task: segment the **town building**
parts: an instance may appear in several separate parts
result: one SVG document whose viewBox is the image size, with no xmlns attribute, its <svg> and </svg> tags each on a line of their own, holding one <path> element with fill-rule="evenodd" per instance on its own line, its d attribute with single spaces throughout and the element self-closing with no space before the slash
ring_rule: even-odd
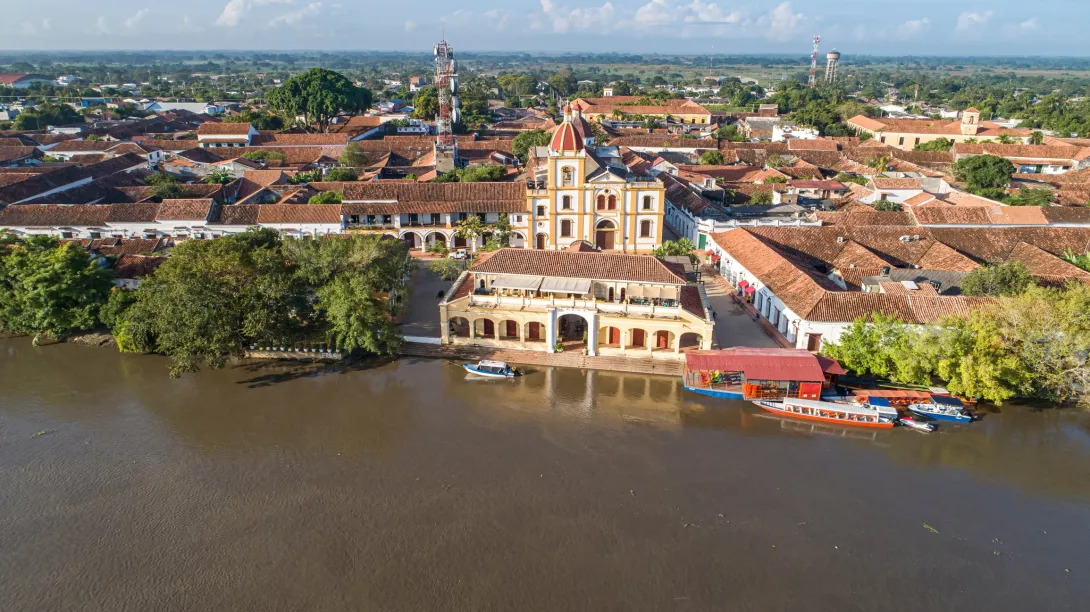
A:
<svg viewBox="0 0 1090 612">
<path fill-rule="evenodd" d="M 243 147 L 250 146 L 252 139 L 260 134 L 250 123 L 228 123 L 204 122 L 197 128 L 197 140 L 201 148 L 232 147 Z"/>
<path fill-rule="evenodd" d="M 600 98 L 579 98 L 571 102 L 571 111 L 580 113 L 587 121 L 599 121 L 603 119 L 618 119 L 627 116 L 640 116 L 671 120 L 675 123 L 705 125 L 712 123 L 712 113 L 698 103 L 683 99 L 667 99 L 660 103 L 647 104 L 648 99 L 637 96 L 620 96 L 613 95 Z"/>
<path fill-rule="evenodd" d="M 984 143 L 956 143 L 953 150 L 955 161 L 978 155 L 993 155 L 1008 159 L 1015 167 L 1016 173 L 1027 174 L 1058 174 L 1090 168 L 1090 147 L 1073 145 L 1057 140 L 1054 144 L 1044 145 Z"/>
<path fill-rule="evenodd" d="M 683 271 L 652 256 L 597 252 L 581 243 L 561 252 L 505 248 L 484 256 L 458 278 L 439 306 L 443 344 L 482 346 L 551 352 L 579 352 L 591 356 L 621 356 L 633 358 L 679 360 L 687 350 L 711 349 L 714 323 L 702 285 L 688 284 Z"/>
<path fill-rule="evenodd" d="M 1002 127 L 993 122 L 981 120 L 980 111 L 974 108 L 969 108 L 962 112 L 960 121 L 951 122 L 943 120 L 921 119 L 897 119 L 885 118 L 873 119 L 860 114 L 848 120 L 847 124 L 861 134 L 869 135 L 879 142 L 903 150 L 912 150 L 917 145 L 943 138 L 959 143 L 970 141 L 993 141 L 1004 135 L 1023 143 L 1027 142 L 1033 131 L 1026 129 L 1015 129 Z"/>
<path fill-rule="evenodd" d="M 53 80 L 50 77 L 38 74 L 15 73 L 17 74 L 0 74 L 0 87 L 8 86 L 17 89 L 27 89 L 33 84 L 37 83 L 42 84 L 52 84 Z"/>
</svg>

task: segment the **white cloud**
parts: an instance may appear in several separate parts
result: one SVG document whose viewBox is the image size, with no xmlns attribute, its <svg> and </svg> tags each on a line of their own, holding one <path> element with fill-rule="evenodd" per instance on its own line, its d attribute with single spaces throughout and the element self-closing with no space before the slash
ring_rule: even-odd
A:
<svg viewBox="0 0 1090 612">
<path fill-rule="evenodd" d="M 110 33 L 110 29 L 108 25 L 104 16 L 99 16 L 96 20 L 95 24 L 92 30 L 95 34 L 100 35 L 106 35 Z"/>
<path fill-rule="evenodd" d="M 1018 25 L 1020 30 L 1027 31 L 1031 31 L 1039 29 L 1039 25 L 1038 21 L 1036 17 L 1032 17 Z"/>
<path fill-rule="evenodd" d="M 21 22 L 22 33 L 27 36 L 37 36 L 42 35 L 46 32 L 51 29 L 51 23 L 49 18 L 45 18 L 37 23 L 30 21 Z"/>
<path fill-rule="evenodd" d="M 736 24 L 741 22 L 743 17 L 739 11 L 724 12 L 716 3 L 706 3 L 699 0 L 694 0 L 686 7 L 690 13 L 683 19 L 688 23 Z"/>
<path fill-rule="evenodd" d="M 572 9 L 557 4 L 556 0 L 540 0 L 546 23 L 557 33 L 563 33 L 573 30 L 584 30 L 609 31 L 615 28 L 618 24 L 616 12 L 612 3 L 608 1 L 599 7 L 578 8 Z M 540 28 L 542 22 L 538 21 L 534 25 Z"/>
<path fill-rule="evenodd" d="M 234 27 L 240 22 L 247 9 L 247 4 L 246 0 L 230 0 L 224 7 L 221 13 L 215 23 L 217 26 L 228 27 Z"/>
<path fill-rule="evenodd" d="M 223 27 L 234 27 L 238 25 L 252 6 L 259 6 L 277 4 L 292 4 L 297 0 L 229 0 L 224 7 L 215 22 L 215 25 Z"/>
<path fill-rule="evenodd" d="M 640 25 L 655 26 L 667 25 L 674 22 L 678 15 L 678 7 L 674 7 L 672 0 L 652 0 L 635 11 L 635 22 Z"/>
<path fill-rule="evenodd" d="M 976 29 L 985 26 L 993 15 L 992 11 L 985 11 L 981 12 L 964 12 L 957 18 L 956 31 L 967 31 Z"/>
<path fill-rule="evenodd" d="M 124 20 L 123 24 L 126 29 L 132 30 L 137 28 L 150 11 L 148 8 L 141 8 L 134 14 L 125 20 Z"/>
<path fill-rule="evenodd" d="M 410 20 L 406 20 L 404 24 L 404 30 L 406 33 L 411 32 L 418 28 L 418 24 L 414 21 Z"/>
<path fill-rule="evenodd" d="M 905 38 L 913 37 L 927 30 L 930 26 L 930 19 L 925 17 L 924 18 L 905 21 L 898 29 L 900 35 Z"/>
<path fill-rule="evenodd" d="M 513 14 L 511 11 L 504 9 L 493 9 L 484 13 L 484 15 L 491 23 L 493 29 L 500 31 L 506 31 Z"/>
<path fill-rule="evenodd" d="M 787 41 L 794 37 L 795 31 L 806 17 L 803 13 L 795 13 L 792 4 L 788 2 L 783 2 L 776 7 L 767 15 L 758 20 L 759 24 L 767 26 L 766 38 L 777 41 Z"/>
<path fill-rule="evenodd" d="M 283 24 L 288 25 L 296 25 L 306 18 L 320 13 L 322 8 L 322 2 L 312 2 L 299 10 L 282 14 L 272 19 L 269 23 L 270 28 Z"/>
</svg>

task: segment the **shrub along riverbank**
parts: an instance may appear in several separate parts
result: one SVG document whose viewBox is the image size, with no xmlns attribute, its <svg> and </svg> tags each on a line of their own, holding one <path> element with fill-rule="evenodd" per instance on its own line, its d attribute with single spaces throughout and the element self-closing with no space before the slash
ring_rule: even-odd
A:
<svg viewBox="0 0 1090 612">
<path fill-rule="evenodd" d="M 994 304 L 963 317 L 952 317 L 930 326 L 906 326 L 898 319 L 876 315 L 867 319 L 857 319 L 836 344 L 829 344 L 822 348 L 822 354 L 838 359 L 847 369 L 861 375 L 871 375 L 905 384 L 930 384 L 935 376 L 954 394 L 981 398 L 998 404 L 1013 397 L 1032 397 L 1056 403 L 1076 402 L 1081 406 L 1090 406 L 1090 286 L 1070 281 L 1065 287 L 1045 287 L 1032 284 L 1014 296 L 997 298 Z"/>
<path fill-rule="evenodd" d="M 273 230 L 253 229 L 241 234 L 206 241 L 190 239 L 173 248 L 167 260 L 133 292 L 111 288 L 112 273 L 100 258 L 91 258 L 80 246 L 41 236 L 20 240 L 6 237 L 0 251 L 0 329 L 16 333 L 63 337 L 104 326 L 113 333 L 122 351 L 157 352 L 172 357 L 171 376 L 196 371 L 202 366 L 221 368 L 229 357 L 242 355 L 249 345 L 292 345 L 299 342 L 323 341 L 344 352 L 360 350 L 375 354 L 397 354 L 402 340 L 391 318 L 400 306 L 408 260 L 406 246 L 400 241 L 357 235 L 316 239 L 283 239 Z"/>
</svg>

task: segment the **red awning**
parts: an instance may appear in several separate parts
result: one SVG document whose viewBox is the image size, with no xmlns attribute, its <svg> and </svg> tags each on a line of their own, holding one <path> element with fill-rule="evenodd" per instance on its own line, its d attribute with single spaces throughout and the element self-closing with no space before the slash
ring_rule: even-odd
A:
<svg viewBox="0 0 1090 612">
<path fill-rule="evenodd" d="M 740 280 L 737 285 L 739 288 L 743 288 L 748 287 L 750 283 L 749 282 L 745 280 Z"/>
<path fill-rule="evenodd" d="M 824 382 L 825 374 L 816 356 L 802 349 L 762 349 L 739 347 L 720 351 L 695 351 L 686 354 L 686 370 L 691 371 L 702 371 L 713 370 L 733 372 L 741 371 L 747 380 L 799 381 L 804 382 Z"/>
<path fill-rule="evenodd" d="M 713 262 L 717 262 L 720 261 L 721 257 L 721 256 L 717 254 L 713 254 L 711 257 L 711 258 Z"/>
<path fill-rule="evenodd" d="M 748 295 L 749 294 L 753 293 L 757 290 L 752 286 L 748 286 L 744 288 L 744 293 Z"/>
</svg>

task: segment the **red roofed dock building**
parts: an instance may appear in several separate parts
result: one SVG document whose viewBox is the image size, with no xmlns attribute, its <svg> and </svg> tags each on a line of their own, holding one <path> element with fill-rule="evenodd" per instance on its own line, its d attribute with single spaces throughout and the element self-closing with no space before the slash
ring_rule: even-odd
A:
<svg viewBox="0 0 1090 612">
<path fill-rule="evenodd" d="M 785 398 L 820 400 L 824 389 L 836 384 L 837 377 L 846 373 L 835 360 L 799 349 L 782 349 L 738 347 L 719 351 L 694 351 L 686 354 L 683 380 L 687 390 L 705 395 L 727 399 L 762 400 L 781 400 Z"/>
</svg>

